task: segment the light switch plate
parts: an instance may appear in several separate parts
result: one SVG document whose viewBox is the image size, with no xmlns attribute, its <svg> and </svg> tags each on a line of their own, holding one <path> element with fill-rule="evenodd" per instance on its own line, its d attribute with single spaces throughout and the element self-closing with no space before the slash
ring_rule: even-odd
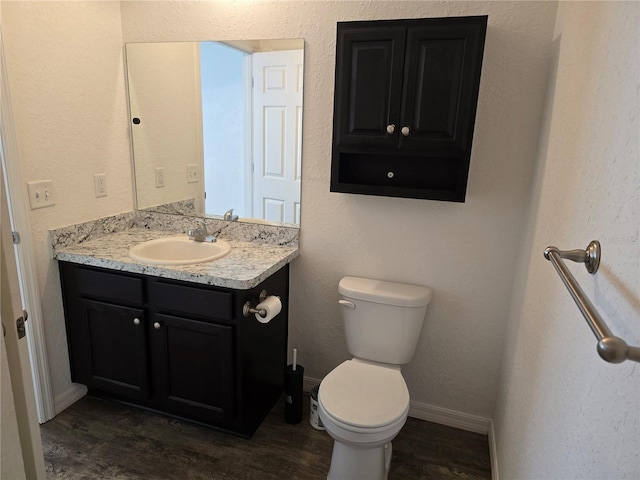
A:
<svg viewBox="0 0 640 480">
<path fill-rule="evenodd" d="M 196 164 L 188 164 L 187 167 L 187 179 L 188 183 L 195 183 L 199 181 L 199 176 L 198 165 Z"/>
<path fill-rule="evenodd" d="M 156 188 L 161 188 L 165 186 L 164 173 L 164 168 L 162 167 L 157 167 L 156 169 L 155 167 L 155 172 Z"/>
<path fill-rule="evenodd" d="M 55 205 L 55 196 L 54 196 L 52 180 L 44 180 L 46 181 L 29 182 L 27 183 L 29 196 L 30 206 L 31 209 L 35 209 L 47 207 Z"/>
<path fill-rule="evenodd" d="M 103 197 L 107 197 L 106 174 L 102 173 L 98 174 L 94 174 L 94 184 L 95 196 L 96 198 Z"/>
</svg>

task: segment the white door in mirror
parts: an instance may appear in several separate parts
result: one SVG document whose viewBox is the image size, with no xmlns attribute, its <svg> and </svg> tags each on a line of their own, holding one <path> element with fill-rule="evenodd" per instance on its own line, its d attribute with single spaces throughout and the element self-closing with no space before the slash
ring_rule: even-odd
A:
<svg viewBox="0 0 640 480">
<path fill-rule="evenodd" d="M 301 155 L 303 84 L 303 50 L 289 50 L 287 51 L 257 52 L 252 55 L 252 67 L 254 75 L 253 98 L 253 217 L 275 222 L 299 223 Z"/>
</svg>

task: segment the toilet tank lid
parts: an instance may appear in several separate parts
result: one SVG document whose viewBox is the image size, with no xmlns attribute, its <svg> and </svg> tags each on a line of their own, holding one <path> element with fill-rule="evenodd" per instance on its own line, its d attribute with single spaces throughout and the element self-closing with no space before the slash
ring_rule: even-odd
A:
<svg viewBox="0 0 640 480">
<path fill-rule="evenodd" d="M 379 280 L 348 276 L 341 279 L 339 283 L 339 293 L 344 296 L 349 298 L 397 306 L 418 307 L 427 306 L 431 299 L 432 293 L 430 288 L 422 286 L 391 282 Z"/>
</svg>

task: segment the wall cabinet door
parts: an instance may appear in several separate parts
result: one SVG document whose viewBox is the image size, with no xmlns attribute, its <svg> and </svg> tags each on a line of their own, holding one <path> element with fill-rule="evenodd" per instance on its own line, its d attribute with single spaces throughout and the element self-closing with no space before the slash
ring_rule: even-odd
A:
<svg viewBox="0 0 640 480">
<path fill-rule="evenodd" d="M 153 318 L 150 336 L 153 356 L 155 393 L 164 408 L 177 414 L 187 414 L 191 417 L 198 417 L 203 420 L 217 420 L 229 418 L 233 415 L 234 396 L 233 327 L 162 314 L 155 314 Z"/>
<path fill-rule="evenodd" d="M 84 299 L 78 299 L 80 317 L 78 321 L 73 344 L 82 360 L 80 368 L 76 368 L 76 381 L 84 383 L 91 389 L 95 389 L 134 399 L 143 400 L 149 398 L 149 372 L 147 360 L 147 348 L 144 310 Z"/>
<path fill-rule="evenodd" d="M 484 36 L 482 31 L 474 25 L 460 25 L 433 24 L 407 28 L 405 81 L 403 90 L 402 111 L 398 136 L 400 147 L 415 149 L 427 149 L 431 152 L 456 152 L 462 155 L 470 146 L 471 140 L 470 131 L 473 127 L 475 115 L 479 77 L 479 61 L 478 48 Z"/>
<path fill-rule="evenodd" d="M 340 145 L 396 146 L 397 137 L 388 133 L 387 128 L 396 128 L 390 125 L 399 121 L 406 29 L 402 27 L 379 27 L 371 26 L 367 28 L 339 28 L 336 70 L 334 131 L 334 142 Z"/>
</svg>

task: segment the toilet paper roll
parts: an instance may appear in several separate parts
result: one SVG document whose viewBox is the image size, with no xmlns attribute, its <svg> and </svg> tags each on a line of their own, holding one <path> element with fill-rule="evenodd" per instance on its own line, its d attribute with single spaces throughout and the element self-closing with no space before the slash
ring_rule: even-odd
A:
<svg viewBox="0 0 640 480">
<path fill-rule="evenodd" d="M 262 323 L 267 323 L 271 321 L 275 316 L 279 314 L 282 308 L 282 304 L 279 297 L 275 296 L 267 296 L 265 300 L 258 304 L 255 308 L 258 310 L 264 310 L 267 316 L 262 316 L 258 313 L 254 314 L 257 320 Z"/>
</svg>

